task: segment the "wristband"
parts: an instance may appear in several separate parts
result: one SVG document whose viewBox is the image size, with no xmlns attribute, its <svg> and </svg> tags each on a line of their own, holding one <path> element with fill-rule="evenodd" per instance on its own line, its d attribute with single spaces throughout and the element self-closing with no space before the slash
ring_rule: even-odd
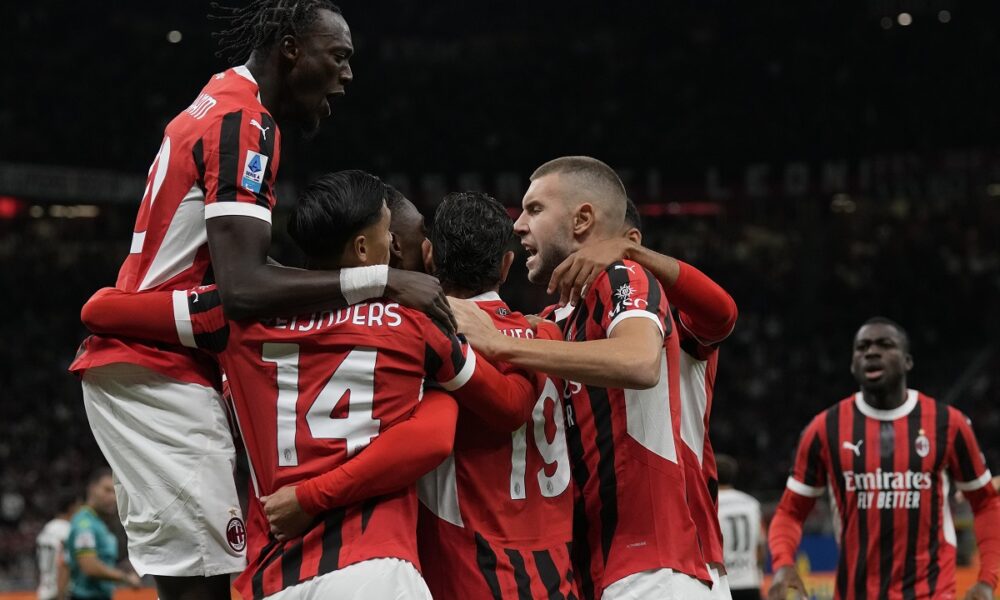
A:
<svg viewBox="0 0 1000 600">
<path fill-rule="evenodd" d="M 388 276 L 388 265 L 375 265 L 363 267 L 345 268 L 340 270 L 340 279 L 341 293 L 349 305 L 356 304 L 365 300 L 382 297 L 386 288 Z"/>
</svg>

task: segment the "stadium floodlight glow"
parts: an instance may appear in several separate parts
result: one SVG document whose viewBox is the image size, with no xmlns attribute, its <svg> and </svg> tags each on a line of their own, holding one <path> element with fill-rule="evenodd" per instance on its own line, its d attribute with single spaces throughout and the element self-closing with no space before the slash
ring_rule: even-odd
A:
<svg viewBox="0 0 1000 600">
<path fill-rule="evenodd" d="M 893 25 L 893 20 L 889 17 L 883 17 L 880 22 L 881 27 L 886 30 L 890 29 Z"/>
<path fill-rule="evenodd" d="M 938 18 L 939 22 L 944 23 L 949 23 L 951 19 L 951 15 L 950 11 L 946 10 L 941 10 L 938 14 Z"/>
<path fill-rule="evenodd" d="M 177 30 L 172 30 L 167 33 L 167 39 L 169 43 L 175 44 L 179 43 L 182 39 L 182 33 Z"/>
<path fill-rule="evenodd" d="M 913 20 L 912 15 L 906 12 L 902 12 L 897 16 L 897 21 L 901 26 L 905 27 L 911 25 Z"/>
</svg>

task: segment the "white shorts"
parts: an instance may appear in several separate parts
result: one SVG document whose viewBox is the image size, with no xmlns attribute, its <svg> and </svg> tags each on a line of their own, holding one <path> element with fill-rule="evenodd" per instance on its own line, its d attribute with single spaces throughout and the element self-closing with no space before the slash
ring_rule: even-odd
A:
<svg viewBox="0 0 1000 600">
<path fill-rule="evenodd" d="M 418 570 L 409 562 L 393 558 L 379 558 L 356 563 L 287 588 L 266 598 L 268 600 L 433 600 L 429 590 Z"/>
<path fill-rule="evenodd" d="M 601 600 L 714 600 L 713 591 L 704 583 L 699 580 L 688 575 L 664 568 L 631 574 L 613 583 L 604 590 Z"/>
<path fill-rule="evenodd" d="M 195 384 L 181 382 L 137 365 L 118 363 L 86 370 L 82 381 L 84 404 L 93 434 L 113 471 L 120 519 L 127 535 L 129 558 L 138 575 L 189 576 L 210 576 L 240 572 L 245 566 L 246 532 L 234 481 L 235 449 L 222 398 L 216 390 Z"/>
<path fill-rule="evenodd" d="M 727 575 L 720 575 L 717 569 L 711 566 L 708 566 L 709 573 L 713 581 L 712 594 L 713 600 L 733 600 L 731 590 L 729 584 Z"/>
</svg>

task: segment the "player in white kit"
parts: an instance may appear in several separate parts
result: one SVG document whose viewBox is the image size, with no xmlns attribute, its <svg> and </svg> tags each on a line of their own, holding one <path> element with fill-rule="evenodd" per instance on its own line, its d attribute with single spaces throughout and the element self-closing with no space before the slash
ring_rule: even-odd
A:
<svg viewBox="0 0 1000 600">
<path fill-rule="evenodd" d="M 77 496 L 68 496 L 60 500 L 58 507 L 59 513 L 45 525 L 39 533 L 36 539 L 36 557 L 39 570 L 39 584 L 37 590 L 38 600 L 60 600 L 64 598 L 68 580 L 68 570 L 65 566 L 64 551 L 64 546 L 70 531 L 70 519 L 81 503 Z"/>
<path fill-rule="evenodd" d="M 737 470 L 737 462 L 731 457 L 722 454 L 716 456 L 719 488 L 718 499 L 718 514 L 724 542 L 724 555 L 725 565 L 733 600 L 761 600 L 762 571 L 761 567 L 766 537 L 763 531 L 760 503 L 750 495 L 734 488 L 733 484 Z"/>
</svg>

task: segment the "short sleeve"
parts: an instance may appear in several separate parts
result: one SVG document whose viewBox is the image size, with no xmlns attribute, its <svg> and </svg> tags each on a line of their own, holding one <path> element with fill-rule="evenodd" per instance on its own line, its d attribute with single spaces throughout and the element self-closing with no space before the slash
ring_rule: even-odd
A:
<svg viewBox="0 0 1000 600">
<path fill-rule="evenodd" d="M 274 183 L 278 167 L 277 127 L 267 112 L 248 110 L 240 110 L 223 115 L 218 123 L 212 124 L 193 149 L 194 159 L 200 173 L 205 193 L 205 219 L 223 216 L 251 216 L 270 223 L 272 210 L 275 204 Z"/>
<path fill-rule="evenodd" d="M 97 534 L 92 520 L 87 517 L 76 522 L 71 535 L 70 544 L 70 549 L 74 555 L 97 552 Z"/>
<path fill-rule="evenodd" d="M 621 322 L 630 318 L 645 318 L 654 322 L 664 337 L 670 335 L 672 328 L 672 318 L 668 311 L 668 304 L 662 287 L 652 274 L 637 263 L 627 260 L 613 263 L 593 283 L 596 293 L 588 295 L 588 300 L 591 304 L 590 311 L 594 319 L 599 321 L 607 336 L 611 335 L 615 327 Z"/>
<path fill-rule="evenodd" d="M 786 483 L 786 487 L 791 491 L 802 496 L 814 498 L 824 495 L 827 479 L 827 473 L 824 463 L 824 457 L 821 425 L 827 413 L 823 412 L 806 427 L 801 436 L 797 448 L 791 473 Z"/>
<path fill-rule="evenodd" d="M 441 387 L 448 391 L 454 391 L 460 388 L 470 380 L 475 371 L 476 365 L 476 356 L 471 347 L 464 338 L 448 332 L 434 321 L 424 317 L 425 361 L 424 369 L 426 376 L 439 383 Z"/>
<path fill-rule="evenodd" d="M 957 489 L 964 492 L 971 492 L 979 490 L 991 482 L 992 476 L 973 431 L 970 419 L 958 410 L 949 408 L 949 416 L 954 436 L 948 461 L 948 469 Z"/>
</svg>

